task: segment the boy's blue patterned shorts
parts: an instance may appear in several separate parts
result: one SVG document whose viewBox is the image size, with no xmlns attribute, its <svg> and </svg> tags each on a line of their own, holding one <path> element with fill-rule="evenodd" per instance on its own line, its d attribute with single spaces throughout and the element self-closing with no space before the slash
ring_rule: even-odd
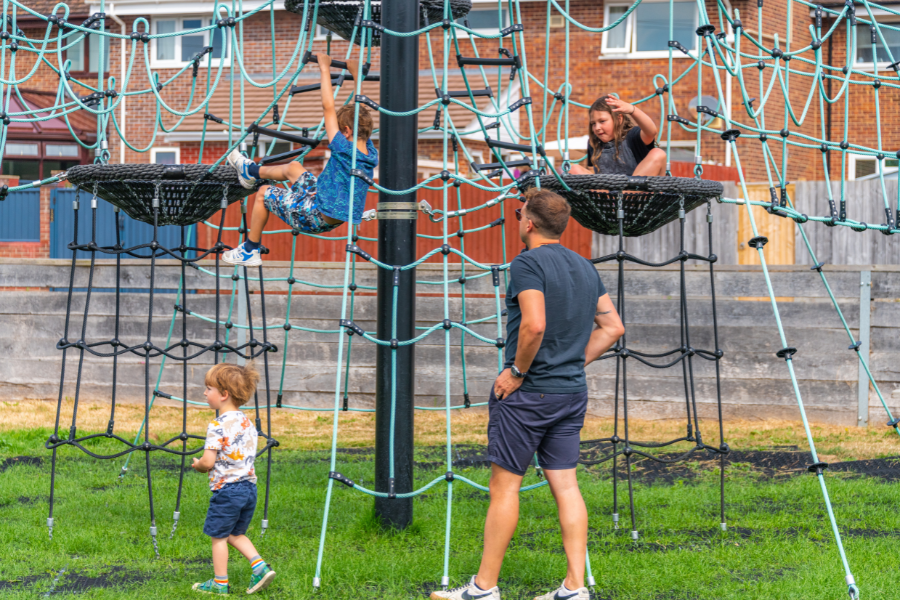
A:
<svg viewBox="0 0 900 600">
<path fill-rule="evenodd" d="M 330 224 L 326 222 L 316 203 L 317 195 L 317 179 L 315 175 L 309 172 L 304 172 L 288 191 L 280 187 L 272 186 L 268 187 L 264 196 L 264 205 L 270 212 L 275 214 L 293 228 L 305 233 L 323 233 L 333 230 L 342 223 Z"/>
</svg>

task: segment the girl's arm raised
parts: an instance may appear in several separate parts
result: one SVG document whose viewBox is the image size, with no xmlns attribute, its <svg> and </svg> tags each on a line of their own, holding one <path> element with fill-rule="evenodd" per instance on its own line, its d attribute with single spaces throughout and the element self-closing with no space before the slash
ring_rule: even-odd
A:
<svg viewBox="0 0 900 600">
<path fill-rule="evenodd" d="M 641 139 L 646 144 L 650 144 L 655 140 L 658 130 L 655 122 L 645 113 L 639 108 L 612 96 L 608 96 L 606 101 L 612 108 L 615 113 L 620 113 L 630 116 L 635 123 L 641 130 Z"/>
</svg>

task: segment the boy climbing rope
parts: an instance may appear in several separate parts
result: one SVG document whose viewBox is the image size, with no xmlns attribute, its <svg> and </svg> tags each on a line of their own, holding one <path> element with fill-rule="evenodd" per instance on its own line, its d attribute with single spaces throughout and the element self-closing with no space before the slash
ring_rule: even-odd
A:
<svg viewBox="0 0 900 600">
<path fill-rule="evenodd" d="M 666 152 L 656 146 L 656 137 L 658 129 L 654 121 L 640 109 L 611 95 L 606 95 L 597 99 L 589 109 L 589 145 L 587 151 L 587 164 L 594 171 L 576 164 L 571 165 L 570 173 L 575 175 L 594 174 L 619 174 L 641 176 L 664 176 L 666 172 Z"/>
<path fill-rule="evenodd" d="M 223 254 L 223 260 L 231 265 L 254 266 L 261 264 L 259 248 L 263 231 L 271 211 L 293 228 L 306 233 L 322 233 L 332 230 L 349 219 L 354 225 L 362 221 L 368 187 L 362 180 L 356 182 L 352 199 L 352 215 L 350 191 L 352 156 L 356 151 L 356 168 L 371 178 L 378 163 L 378 153 L 369 138 L 373 129 L 372 119 L 366 107 L 360 106 L 357 130 L 358 136 L 356 143 L 352 143 L 355 105 L 346 105 L 335 111 L 332 83 L 330 72 L 331 57 L 320 53 L 318 60 L 321 77 L 321 93 L 325 124 L 331 156 L 318 178 L 307 170 L 298 162 L 274 166 L 260 166 L 244 156 L 236 149 L 229 154 L 228 161 L 237 171 L 242 185 L 251 189 L 259 178 L 291 182 L 290 189 L 266 185 L 259 188 L 254 205 L 247 240 L 238 247 Z M 355 82 L 358 78 L 358 69 L 352 60 L 347 64 Z"/>
<path fill-rule="evenodd" d="M 194 590 L 214 594 L 229 594 L 228 571 L 229 545 L 235 548 L 249 560 L 252 571 L 247 593 L 251 594 L 268 587 L 276 573 L 262 560 L 249 538 L 245 535 L 255 510 L 257 499 L 256 475 L 254 465 L 257 450 L 258 432 L 250 420 L 239 410 L 253 394 L 259 381 L 259 375 L 251 363 L 243 367 L 232 364 L 219 363 L 210 369 L 205 376 L 206 389 L 204 393 L 210 407 L 218 411 L 218 415 L 208 427 L 203 458 L 194 458 L 192 467 L 199 472 L 209 472 L 210 487 L 213 492 L 204 526 L 204 533 L 212 538 L 214 579 L 192 585 Z"/>
</svg>

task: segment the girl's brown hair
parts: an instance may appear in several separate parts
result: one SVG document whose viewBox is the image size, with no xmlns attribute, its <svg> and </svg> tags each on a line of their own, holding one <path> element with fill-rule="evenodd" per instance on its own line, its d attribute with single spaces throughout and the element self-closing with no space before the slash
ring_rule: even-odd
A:
<svg viewBox="0 0 900 600">
<path fill-rule="evenodd" d="M 252 361 L 242 367 L 234 364 L 219 363 L 213 366 L 207 373 L 205 377 L 205 385 L 215 388 L 221 393 L 227 392 L 235 405 L 239 407 L 246 404 L 255 391 L 260 377 Z"/>
<path fill-rule="evenodd" d="M 591 161 L 594 166 L 599 165 L 599 159 L 602 153 L 602 143 L 590 125 L 593 111 L 609 112 L 614 122 L 613 135 L 613 140 L 615 143 L 615 157 L 618 161 L 619 145 L 625 138 L 629 130 L 634 127 L 634 123 L 629 115 L 613 112 L 612 107 L 605 101 L 611 96 L 606 94 L 599 97 L 591 106 L 588 113 L 589 121 L 589 142 L 592 150 Z"/>
</svg>

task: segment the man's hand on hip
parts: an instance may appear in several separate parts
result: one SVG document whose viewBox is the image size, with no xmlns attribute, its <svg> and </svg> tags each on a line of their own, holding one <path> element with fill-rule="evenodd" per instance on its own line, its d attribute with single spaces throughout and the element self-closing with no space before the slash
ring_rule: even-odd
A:
<svg viewBox="0 0 900 600">
<path fill-rule="evenodd" d="M 522 384 L 525 378 L 519 378 L 512 376 L 511 369 L 507 368 L 500 373 L 495 381 L 494 388 L 494 393 L 498 400 L 501 400 L 516 391 Z"/>
</svg>

